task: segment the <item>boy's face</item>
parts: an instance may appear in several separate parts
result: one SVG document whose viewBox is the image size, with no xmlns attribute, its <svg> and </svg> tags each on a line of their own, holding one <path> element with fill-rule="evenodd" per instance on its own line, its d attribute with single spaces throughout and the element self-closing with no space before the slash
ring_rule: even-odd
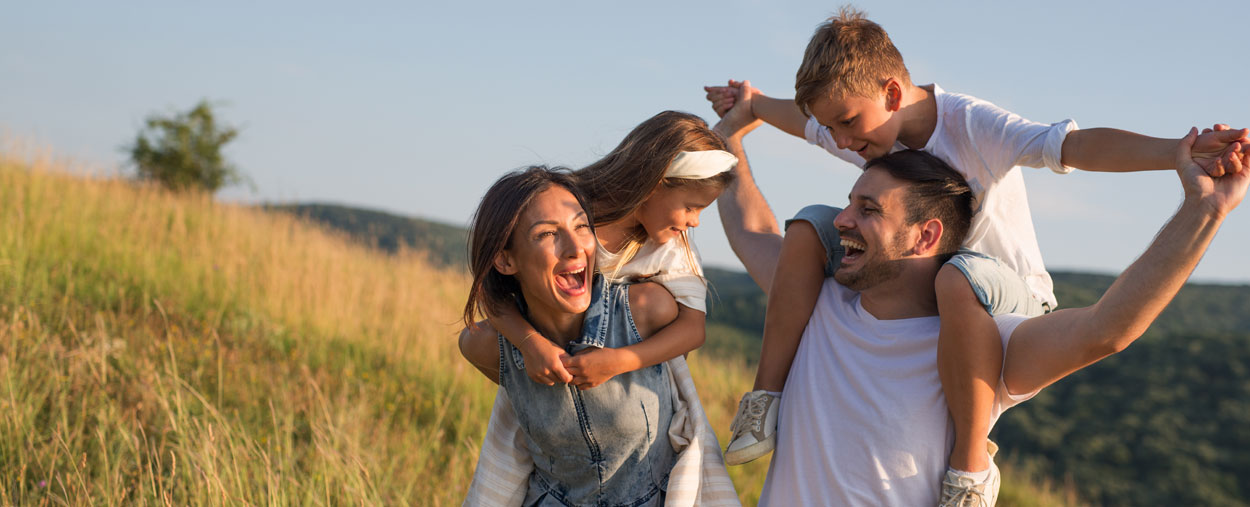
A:
<svg viewBox="0 0 1250 507">
<path fill-rule="evenodd" d="M 850 94 L 844 94 L 837 98 L 821 97 L 809 104 L 809 110 L 819 123 L 829 128 L 832 136 L 839 148 L 855 151 L 866 160 L 872 159 L 890 153 L 898 138 L 900 128 L 893 112 L 889 107 L 888 97 L 887 93 L 879 93 L 873 98 Z"/>
</svg>

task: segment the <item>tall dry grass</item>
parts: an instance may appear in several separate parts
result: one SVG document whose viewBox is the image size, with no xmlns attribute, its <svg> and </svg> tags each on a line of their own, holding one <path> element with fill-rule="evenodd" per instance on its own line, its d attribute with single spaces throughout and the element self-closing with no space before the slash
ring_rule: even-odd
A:
<svg viewBox="0 0 1250 507">
<path fill-rule="evenodd" d="M 111 177 L 91 177 L 49 157 L 7 147 L 0 150 L 0 503 L 20 505 L 113 504 L 290 504 L 459 505 L 470 480 L 495 388 L 458 357 L 454 337 L 467 282 L 464 274 L 434 269 L 413 251 L 389 257 L 289 216 L 218 203 L 204 195 L 178 195 Z M 718 431 L 728 428 L 740 393 L 748 389 L 752 372 L 743 362 L 695 355 L 690 363 L 710 418 Z M 745 504 L 755 504 L 767 468 L 767 459 L 730 470 Z"/>
</svg>

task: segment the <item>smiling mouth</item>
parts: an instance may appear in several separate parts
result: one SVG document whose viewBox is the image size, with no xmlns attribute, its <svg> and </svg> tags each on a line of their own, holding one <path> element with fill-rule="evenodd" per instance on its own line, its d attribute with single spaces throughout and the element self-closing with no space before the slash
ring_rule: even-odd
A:
<svg viewBox="0 0 1250 507">
<path fill-rule="evenodd" d="M 842 258 L 844 263 L 851 262 L 858 258 L 866 249 L 866 245 L 860 242 L 844 238 L 843 237 L 840 241 L 841 246 L 846 250 Z"/>
<path fill-rule="evenodd" d="M 584 265 L 576 269 L 557 273 L 555 278 L 557 288 L 569 295 L 574 296 L 580 295 L 586 292 L 587 279 L 586 281 L 587 271 Z"/>
</svg>

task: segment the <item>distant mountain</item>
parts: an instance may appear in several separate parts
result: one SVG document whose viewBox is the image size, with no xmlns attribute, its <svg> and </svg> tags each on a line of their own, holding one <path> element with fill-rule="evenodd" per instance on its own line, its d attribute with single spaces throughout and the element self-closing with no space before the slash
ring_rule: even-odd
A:
<svg viewBox="0 0 1250 507">
<path fill-rule="evenodd" d="M 309 203 L 305 204 L 266 204 L 266 209 L 292 213 L 341 231 L 366 244 L 392 253 L 401 248 L 428 252 L 431 261 L 440 266 L 466 267 L 467 251 L 466 247 L 467 230 L 461 227 L 379 211 L 325 203 Z"/>
<path fill-rule="evenodd" d="M 1036 398 L 1006 413 L 992 436 L 1010 455 L 1062 483 L 1071 483 L 1086 502 L 1113 505 L 1244 505 L 1250 502 L 1250 285 L 1188 284 L 1145 335 L 1129 349 L 1046 388 Z M 277 206 L 344 231 L 365 242 L 390 250 L 399 246 L 427 250 L 444 264 L 463 266 L 465 229 L 373 211 L 328 205 Z M 709 283 L 708 343 L 703 348 L 707 353 L 740 357 L 751 364 L 758 357 L 766 298 L 747 273 L 710 267 L 705 270 Z M 1061 309 L 1093 305 L 1116 278 L 1105 274 L 1052 272 Z"/>
</svg>

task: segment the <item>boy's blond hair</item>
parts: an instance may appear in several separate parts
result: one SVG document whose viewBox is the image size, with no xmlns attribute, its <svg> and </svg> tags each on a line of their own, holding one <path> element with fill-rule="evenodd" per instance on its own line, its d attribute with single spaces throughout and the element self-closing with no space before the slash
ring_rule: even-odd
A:
<svg viewBox="0 0 1250 507">
<path fill-rule="evenodd" d="M 818 26 L 807 47 L 800 67 L 796 75 L 795 101 L 805 113 L 814 101 L 822 97 L 835 98 L 846 95 L 875 98 L 886 81 L 892 77 L 906 86 L 911 83 L 910 78 L 900 53 L 881 26 L 867 19 L 863 12 L 848 5 L 841 7 L 838 13 Z"/>
</svg>

